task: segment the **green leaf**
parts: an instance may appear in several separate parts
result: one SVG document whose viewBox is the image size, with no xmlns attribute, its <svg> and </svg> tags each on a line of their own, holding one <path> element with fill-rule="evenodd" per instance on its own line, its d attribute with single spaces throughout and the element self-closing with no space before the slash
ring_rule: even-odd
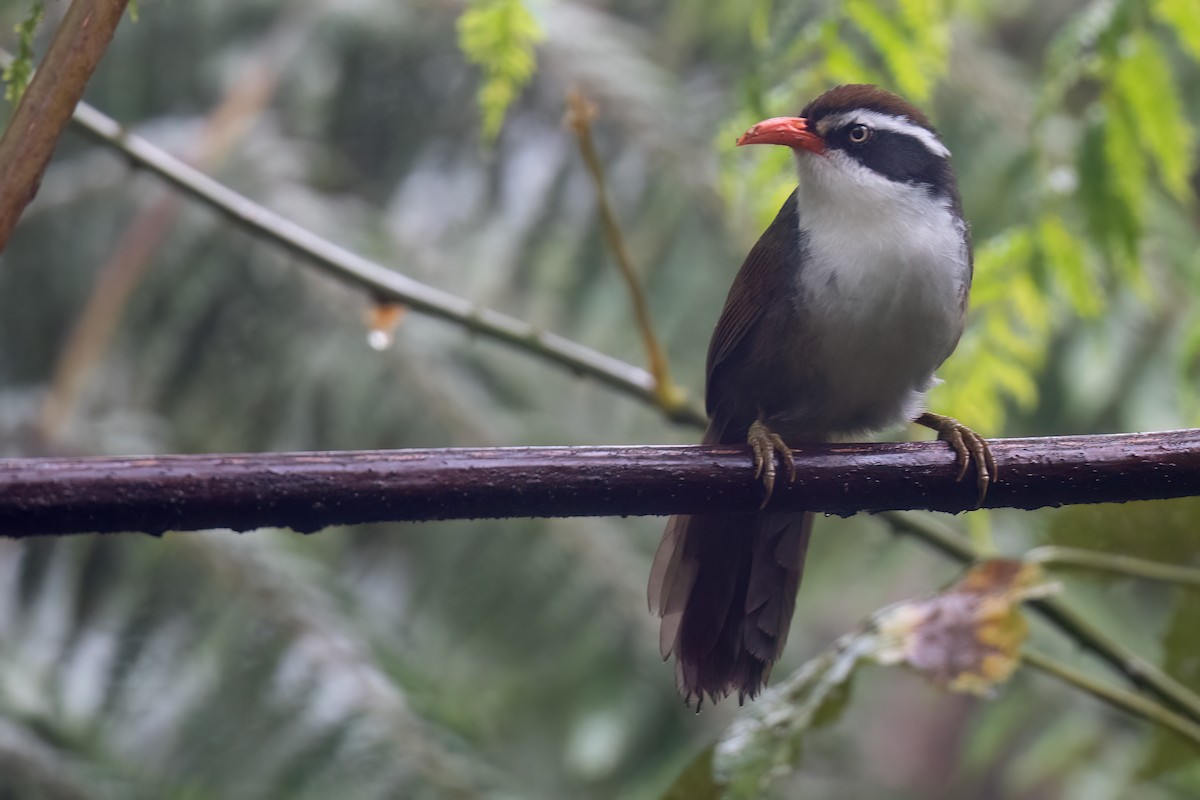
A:
<svg viewBox="0 0 1200 800">
<path fill-rule="evenodd" d="M 1111 148 L 1119 158 L 1121 143 L 1113 141 L 1108 125 L 1098 124 L 1089 127 L 1085 132 L 1079 152 L 1079 166 L 1080 184 L 1077 196 L 1082 204 L 1089 234 L 1097 243 L 1109 262 L 1119 268 L 1123 277 L 1130 280 L 1137 277 L 1137 243 L 1141 235 L 1140 216 L 1130 203 L 1137 198 L 1127 198 L 1119 192 L 1106 154 Z M 1140 156 L 1136 153 L 1131 156 L 1131 160 L 1140 163 Z"/>
<path fill-rule="evenodd" d="M 864 59 L 844 40 L 837 19 L 830 18 L 821 25 L 820 36 L 821 49 L 825 53 L 820 67 L 825 73 L 827 82 L 831 84 L 848 83 L 881 83 L 880 76 L 873 70 L 868 67 Z"/>
<path fill-rule="evenodd" d="M 1143 150 L 1155 167 L 1168 191 L 1179 201 L 1186 201 L 1190 193 L 1189 180 L 1194 164 L 1193 131 L 1185 115 L 1172 72 L 1159 43 L 1144 30 L 1129 35 L 1121 44 L 1111 79 L 1112 103 L 1109 108 L 1118 118 L 1109 120 L 1109 125 L 1118 125 L 1122 152 L 1108 152 L 1109 159 L 1129 160 L 1128 150 Z M 1133 173 L 1125 174 L 1120 163 L 1114 163 L 1122 181 L 1144 181 L 1144 176 Z M 1122 188 L 1133 196 L 1145 195 L 1144 186 L 1130 185 Z"/>
<path fill-rule="evenodd" d="M 1133 121 L 1128 110 L 1121 103 L 1122 98 L 1111 90 L 1106 95 L 1104 104 L 1106 113 L 1104 127 L 1103 152 L 1111 198 L 1119 203 L 1124 213 L 1130 216 L 1131 227 L 1140 239 L 1143 212 L 1148 184 L 1148 165 Z"/>
<path fill-rule="evenodd" d="M 977 309 L 995 302 L 1004 303 L 1008 298 L 1008 277 L 1015 270 L 1028 263 L 1034 253 L 1034 244 L 1031 232 L 1026 227 L 1015 227 L 1007 230 L 979 244 L 975 250 L 975 261 L 971 300 L 972 306 Z"/>
<path fill-rule="evenodd" d="M 985 241 L 977 249 L 968 328 L 954 354 L 938 371 L 945 382 L 932 391 L 930 406 L 970 419 L 973 427 L 982 430 L 1000 430 L 1009 404 L 1026 409 L 1036 406 L 1039 395 L 1035 374 L 1043 362 L 1049 340 L 1055 329 L 1049 296 L 1037 280 L 1033 268 L 1043 244 L 1041 229 L 1018 226 Z M 1062 241 L 1056 241 L 1055 246 L 1067 247 Z"/>
<path fill-rule="evenodd" d="M 1060 216 L 1052 214 L 1041 219 L 1038 230 L 1038 242 L 1040 251 L 1050 271 L 1056 278 L 1065 291 L 1067 297 L 1076 313 L 1086 317 L 1096 316 L 1103 307 L 1103 295 L 1095 275 L 1091 269 L 1082 242 L 1068 230 Z"/>
<path fill-rule="evenodd" d="M 906 30 L 911 38 L 911 46 L 921 60 L 924 72 L 931 78 L 936 77 L 944 70 L 949 50 L 949 28 L 947 20 L 951 17 L 945 0 L 898 0 L 899 10 Z"/>
<path fill-rule="evenodd" d="M 991 364 L 991 375 L 994 386 L 993 392 L 1000 397 L 1006 397 L 1012 400 L 1018 407 L 1028 410 L 1036 404 L 1038 397 L 1037 385 L 1028 369 L 1012 361 L 997 359 Z"/>
<path fill-rule="evenodd" d="M 459 47 L 469 61 L 481 67 L 484 79 L 478 93 L 478 100 L 483 116 L 483 131 L 486 139 L 491 140 L 499 133 L 508 109 L 532 76 L 535 68 L 535 45 L 545 35 L 536 20 L 521 0 L 473 0 L 460 17 L 457 26 Z"/>
<path fill-rule="evenodd" d="M 713 761 L 714 745 L 704 749 L 680 774 L 667 791 L 661 796 L 661 800 L 719 800 L 722 796 L 722 787 L 717 781 L 713 772 Z"/>
<path fill-rule="evenodd" d="M 1027 269 L 1013 275 L 1008 284 L 1009 307 L 1015 322 L 1031 335 L 1041 338 L 1051 329 L 1050 317 L 1045 293 L 1038 285 L 1032 272 Z M 1010 331 L 1019 335 L 1024 331 Z"/>
<path fill-rule="evenodd" d="M 1200 15 L 1194 0 L 1156 0 L 1152 6 L 1153 13 L 1162 23 L 1174 30 L 1185 50 L 1193 59 L 1200 61 Z"/>
<path fill-rule="evenodd" d="M 12 62 L 4 68 L 2 77 L 6 85 L 5 98 L 13 103 L 18 102 L 23 94 L 34 71 L 33 58 L 33 40 L 35 32 L 44 15 L 43 0 L 33 0 L 25 17 L 13 28 L 18 37 L 17 52 Z"/>
<path fill-rule="evenodd" d="M 932 89 L 932 71 L 929 67 L 930 58 L 936 59 L 936 54 L 926 54 L 897 21 L 885 13 L 879 5 L 869 0 L 850 0 L 842 7 L 846 18 L 868 38 L 886 64 L 900 91 L 918 104 L 928 99 Z"/>
<path fill-rule="evenodd" d="M 787 679 L 766 693 L 723 733 L 713 752 L 713 772 L 718 782 L 726 787 L 725 799 L 732 800 L 760 798 L 774 781 L 794 768 L 800 757 L 801 742 L 806 731 L 835 721 L 842 711 L 848 696 L 850 683 L 860 658 L 875 641 L 875 636 L 861 633 L 843 637 L 833 648 L 808 662 Z"/>
<path fill-rule="evenodd" d="M 1041 90 L 1038 97 L 1039 115 L 1043 115 L 1049 110 L 1057 111 L 1061 103 L 1063 94 L 1084 75 L 1092 73 L 1099 62 L 1094 53 L 1098 42 L 1111 36 L 1113 30 L 1127 23 L 1127 15 L 1121 13 L 1121 4 L 1112 0 L 1093 0 L 1088 6 L 1068 19 L 1046 48 L 1045 65 Z"/>
</svg>

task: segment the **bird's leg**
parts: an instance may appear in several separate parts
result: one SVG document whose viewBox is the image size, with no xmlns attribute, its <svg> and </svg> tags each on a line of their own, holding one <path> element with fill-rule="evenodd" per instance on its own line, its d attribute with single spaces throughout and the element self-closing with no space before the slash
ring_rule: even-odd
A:
<svg viewBox="0 0 1200 800">
<path fill-rule="evenodd" d="M 748 431 L 747 440 L 753 451 L 756 471 L 755 478 L 761 478 L 766 492 L 760 508 L 765 508 L 772 495 L 776 476 L 775 453 L 779 454 L 787 468 L 790 483 L 796 481 L 796 470 L 792 451 L 780 436 L 769 428 L 760 418 L 751 425 Z"/>
<path fill-rule="evenodd" d="M 981 436 L 952 417 L 926 412 L 914 420 L 916 423 L 936 431 L 939 439 L 948 442 L 955 452 L 959 471 L 955 481 L 961 481 L 965 475 L 970 463 L 974 462 L 977 472 L 978 498 L 976 508 L 981 507 L 991 483 L 998 482 L 998 468 L 988 442 Z"/>
</svg>

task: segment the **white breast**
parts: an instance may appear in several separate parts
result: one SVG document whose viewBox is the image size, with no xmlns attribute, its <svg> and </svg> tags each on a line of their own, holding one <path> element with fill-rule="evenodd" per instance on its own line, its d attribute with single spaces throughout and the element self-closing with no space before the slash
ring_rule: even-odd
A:
<svg viewBox="0 0 1200 800">
<path fill-rule="evenodd" d="M 799 154 L 799 225 L 806 239 L 808 259 L 797 274 L 799 314 L 806 322 L 802 341 L 795 342 L 799 354 L 820 379 L 822 398 L 806 398 L 807 413 L 825 417 L 826 431 L 846 432 L 887 427 L 913 415 L 934 379 L 933 372 L 953 348 L 961 331 L 962 299 L 968 287 L 968 253 L 964 225 L 945 198 L 934 197 L 923 187 L 890 181 L 840 152 L 829 151 L 823 156 Z"/>
</svg>

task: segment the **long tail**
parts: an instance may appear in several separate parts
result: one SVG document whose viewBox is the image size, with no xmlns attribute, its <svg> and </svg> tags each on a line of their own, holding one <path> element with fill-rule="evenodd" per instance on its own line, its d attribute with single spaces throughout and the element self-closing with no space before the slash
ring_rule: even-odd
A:
<svg viewBox="0 0 1200 800">
<path fill-rule="evenodd" d="M 675 653 L 678 688 L 689 704 L 701 705 L 706 695 L 714 702 L 736 691 L 740 701 L 760 692 L 786 643 L 813 521 L 812 513 L 757 513 L 671 517 L 654 560 L 648 590 L 651 610 L 661 615 L 660 646 L 664 659 Z"/>
</svg>

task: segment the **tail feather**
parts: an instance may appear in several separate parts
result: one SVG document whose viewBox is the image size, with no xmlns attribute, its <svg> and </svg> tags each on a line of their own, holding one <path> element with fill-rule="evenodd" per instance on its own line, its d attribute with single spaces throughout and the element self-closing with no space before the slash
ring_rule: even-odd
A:
<svg viewBox="0 0 1200 800">
<path fill-rule="evenodd" d="M 649 588 L 650 607 L 663 618 L 659 642 L 665 659 L 674 652 L 680 692 L 691 702 L 699 703 L 706 696 L 715 701 L 736 691 L 740 698 L 753 697 L 761 690 L 786 641 L 812 523 L 812 514 L 725 514 L 671 517 L 654 561 Z"/>
<path fill-rule="evenodd" d="M 664 660 L 671 655 L 688 597 L 695 578 L 696 566 L 694 562 L 683 563 L 684 548 L 681 542 L 686 517 L 675 516 L 670 518 L 652 565 L 648 587 L 648 602 L 651 613 L 656 613 L 662 620 L 660 628 L 660 652 Z"/>
<path fill-rule="evenodd" d="M 755 527 L 754 557 L 745 608 L 747 623 L 744 638 L 746 647 L 756 658 L 772 663 L 777 660 L 784 649 L 789 632 L 813 521 L 812 514 L 762 514 Z"/>
</svg>

